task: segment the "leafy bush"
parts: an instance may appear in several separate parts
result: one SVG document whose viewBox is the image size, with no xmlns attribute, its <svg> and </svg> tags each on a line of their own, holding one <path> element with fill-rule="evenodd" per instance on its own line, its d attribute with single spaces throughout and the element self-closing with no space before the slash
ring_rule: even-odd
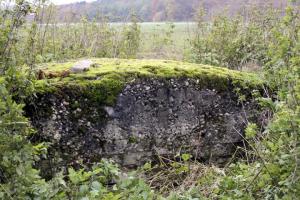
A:
<svg viewBox="0 0 300 200">
<path fill-rule="evenodd" d="M 248 11 L 244 11 L 243 14 L 230 17 L 226 14 L 217 16 L 210 22 L 205 22 L 203 18 L 205 17 L 205 12 L 200 9 L 197 19 L 198 26 L 195 38 L 191 40 L 192 50 L 192 61 L 199 63 L 209 64 L 214 65 L 227 67 L 233 69 L 241 69 L 246 66 L 261 67 L 268 62 L 269 58 L 267 54 L 269 41 L 272 36 L 271 31 L 273 27 L 277 26 L 280 16 L 280 11 L 271 8 L 253 8 Z"/>
<path fill-rule="evenodd" d="M 286 15 L 281 19 L 277 26 L 272 29 L 274 39 L 270 41 L 268 48 L 268 55 L 270 59 L 265 68 L 265 72 L 271 85 L 277 86 L 278 90 L 278 102 L 274 103 L 275 112 L 274 117 L 268 125 L 265 131 L 259 134 L 259 142 L 249 142 L 253 148 L 247 153 L 252 153 L 257 157 L 253 163 L 241 162 L 231 165 L 227 170 L 227 174 L 220 185 L 218 196 L 228 199 L 297 199 L 300 194 L 300 183 L 299 179 L 300 171 L 298 166 L 300 149 L 299 143 L 300 113 L 300 90 L 299 86 L 300 64 L 299 59 L 300 45 L 300 26 L 299 9 L 294 7 L 288 7 L 286 11 Z M 250 124 L 248 128 L 248 136 L 253 137 L 256 129 L 254 125 Z"/>
<path fill-rule="evenodd" d="M 80 23 L 74 24 L 70 21 L 69 23 L 61 24 L 58 23 L 55 15 L 57 9 L 51 5 L 49 6 L 44 6 L 44 12 L 38 16 L 40 23 L 45 23 L 45 25 L 39 25 L 37 36 L 35 39 L 37 44 L 37 51 L 36 58 L 37 62 L 48 62 L 56 60 L 62 60 L 85 57 L 109 57 L 113 58 L 117 57 L 122 58 L 133 58 L 136 56 L 140 43 L 140 28 L 134 15 L 132 15 L 132 22 L 128 24 L 113 25 L 108 23 L 107 19 L 104 17 L 97 18 L 93 20 L 90 20 L 84 17 L 81 19 Z"/>
</svg>

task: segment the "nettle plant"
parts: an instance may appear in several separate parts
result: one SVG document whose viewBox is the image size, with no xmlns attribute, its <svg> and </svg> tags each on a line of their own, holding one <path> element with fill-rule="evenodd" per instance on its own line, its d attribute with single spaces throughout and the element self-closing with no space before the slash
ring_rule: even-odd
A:
<svg viewBox="0 0 300 200">
<path fill-rule="evenodd" d="M 195 62 L 231 68 L 240 70 L 244 68 L 260 68 L 268 62 L 269 58 L 267 54 L 269 41 L 270 41 L 272 28 L 276 26 L 281 16 L 280 10 L 277 10 L 270 6 L 261 8 L 257 7 L 254 7 L 250 9 L 246 9 L 240 14 L 234 16 L 228 17 L 228 14 L 220 15 L 214 17 L 210 23 L 205 20 L 206 15 L 204 10 L 200 9 L 196 19 L 197 23 L 197 28 L 195 33 L 195 37 L 191 40 L 191 45 L 192 51 L 191 60 Z"/>
<path fill-rule="evenodd" d="M 271 59 L 265 66 L 265 71 L 271 86 L 278 88 L 278 101 L 272 104 L 268 101 L 273 110 L 275 111 L 274 116 L 263 133 L 259 133 L 255 125 L 251 124 L 248 127 L 246 132 L 249 139 L 253 138 L 257 133 L 257 138 L 260 142 L 249 141 L 253 148 L 251 153 L 255 155 L 256 159 L 254 162 L 250 163 L 241 162 L 230 166 L 228 170 L 228 174 L 224 179 L 220 186 L 220 195 L 229 198 L 262 199 L 298 199 L 300 189 L 299 174 L 300 170 L 298 166 L 300 149 L 299 145 L 300 109 L 300 90 L 299 86 L 300 64 L 299 54 L 300 50 L 300 24 L 299 11 L 298 7 L 288 7 L 286 11 L 286 15 L 281 19 L 277 27 L 272 28 L 273 39 L 269 42 L 268 55 Z"/>
<path fill-rule="evenodd" d="M 86 16 L 82 16 L 78 23 L 74 23 L 74 18 L 66 19 L 64 25 L 60 24 L 57 14 L 58 10 L 55 6 L 50 4 L 50 5 L 42 5 L 42 11 L 37 17 L 39 24 L 36 40 L 37 45 L 36 61 L 40 63 L 46 62 L 67 60 L 68 59 L 76 59 L 84 57 L 92 57 L 129 58 L 135 58 L 137 54 L 141 41 L 140 36 L 140 27 L 138 23 L 137 17 L 133 14 L 130 19 L 131 19 L 131 23 L 123 23 L 113 24 L 109 23 L 109 19 L 107 17 L 100 14 L 94 18 L 91 19 Z M 67 13 L 64 15 L 72 15 L 72 13 Z"/>
</svg>

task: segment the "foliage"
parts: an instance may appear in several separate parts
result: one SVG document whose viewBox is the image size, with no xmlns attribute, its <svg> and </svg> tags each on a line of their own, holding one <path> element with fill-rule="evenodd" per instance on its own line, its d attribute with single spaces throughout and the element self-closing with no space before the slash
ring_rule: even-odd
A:
<svg viewBox="0 0 300 200">
<path fill-rule="evenodd" d="M 193 13 L 193 8 L 198 4 L 197 0 L 192 0 L 187 4 L 182 0 L 158 0 L 154 1 L 142 0 L 116 0 L 112 2 L 108 0 L 104 0 L 100 2 L 82 3 L 76 3 L 72 5 L 66 5 L 59 10 L 58 17 L 60 22 L 64 21 L 66 15 L 72 14 L 68 12 L 72 9 L 77 11 L 73 16 L 73 22 L 76 22 L 81 15 L 87 14 L 88 18 L 92 19 L 96 17 L 100 11 L 103 15 L 108 17 L 111 22 L 130 21 L 130 14 L 133 10 L 137 13 L 137 17 L 143 21 L 163 21 L 167 20 L 182 21 L 187 21 L 192 19 Z M 170 8 L 174 10 L 174 12 L 169 12 Z"/>
<path fill-rule="evenodd" d="M 184 42 L 184 37 L 187 37 L 186 32 L 186 30 L 180 30 L 179 32 L 179 27 L 180 25 L 178 23 L 178 32 L 175 31 L 176 26 L 173 22 L 168 22 L 164 24 L 156 24 L 156 28 L 154 25 L 152 28 L 152 30 L 148 30 L 148 32 L 146 32 L 148 37 L 152 37 L 150 41 L 145 40 L 144 38 L 143 42 L 146 44 L 144 44 L 141 49 L 143 51 L 141 56 L 145 56 L 144 54 L 151 51 L 152 57 L 159 58 L 164 58 L 177 60 L 181 53 L 182 49 L 175 49 L 178 48 L 183 48 L 181 42 Z M 183 34 L 185 35 L 180 35 Z"/>
<path fill-rule="evenodd" d="M 101 0 L 101 2 L 97 1 L 88 3 L 81 2 L 59 6 L 58 18 L 60 22 L 64 22 L 67 16 L 73 18 L 73 22 L 79 22 L 81 15 L 87 15 L 89 19 L 93 19 L 100 13 L 109 18 L 110 22 L 129 21 L 130 13 L 132 10 L 136 12 L 139 19 L 144 22 L 178 21 L 182 22 L 193 21 L 193 18 L 195 10 L 200 4 L 210 11 L 210 14 L 223 12 L 225 6 L 228 10 L 228 14 L 232 15 L 237 13 L 245 7 L 245 2 L 242 0 L 229 1 L 219 0 L 189 0 L 188 3 L 184 0 L 156 0 L 152 1 L 146 0 L 114 0 L 113 2 L 109 0 Z M 262 0 L 257 0 L 252 3 L 256 3 L 259 5 L 265 5 L 273 3 L 275 7 L 285 6 L 287 1 L 277 0 L 268 1 Z"/>
<path fill-rule="evenodd" d="M 125 28 L 123 32 L 124 32 L 124 38 L 123 40 L 124 44 L 122 45 L 123 51 L 122 49 L 123 57 L 122 55 L 119 57 L 128 58 L 135 58 L 139 49 L 140 45 L 140 26 L 139 28 L 137 17 L 134 15 L 132 15 L 131 18 L 131 24 L 130 24 L 126 27 Z"/>
<path fill-rule="evenodd" d="M 0 72 L 1 76 L 0 85 L 0 199 L 123 199 L 171 199 L 297 199 L 300 195 L 299 141 L 300 117 L 300 30 L 299 7 L 289 5 L 284 16 L 279 16 L 272 10 L 251 12 L 252 19 L 246 19 L 240 16 L 233 19 L 224 16 L 216 18 L 210 26 L 199 23 L 199 33 L 193 42 L 194 58 L 196 62 L 222 65 L 231 68 L 240 68 L 251 62 L 263 67 L 265 79 L 272 88 L 276 88 L 276 101 L 270 98 L 260 98 L 261 104 L 273 110 L 274 116 L 267 126 L 260 130 L 255 124 L 248 124 L 245 135 L 247 146 L 245 157 L 223 169 L 203 165 L 192 161 L 191 155 L 183 154 L 173 160 L 155 165 L 147 163 L 141 170 L 134 173 L 122 174 L 113 162 L 103 160 L 91 167 L 83 167 L 79 169 L 70 168 L 57 174 L 50 180 L 45 180 L 39 176 L 39 170 L 35 168 L 36 161 L 47 153 L 47 144 L 32 144 L 29 139 L 35 133 L 29 122 L 23 115 L 23 99 L 36 91 L 42 92 L 62 84 L 69 86 L 79 85 L 107 103 L 112 103 L 116 94 L 128 79 L 138 77 L 177 77 L 181 76 L 198 78 L 201 85 L 217 84 L 221 88 L 228 84 L 228 78 L 247 86 L 262 86 L 263 82 L 257 76 L 247 73 L 241 73 L 227 69 L 169 61 L 152 61 L 116 60 L 101 59 L 102 67 L 93 69 L 86 73 L 59 79 L 41 80 L 36 85 L 32 75 L 36 59 L 40 62 L 85 56 L 134 58 L 138 52 L 140 37 L 140 29 L 135 20 L 118 34 L 102 17 L 103 23 L 99 24 L 83 19 L 80 25 L 67 24 L 64 28 L 58 28 L 58 24 L 42 26 L 35 23 L 42 18 L 40 11 L 44 2 L 19 0 L 14 4 L 0 10 Z M 46 70 L 52 71 L 51 66 L 57 71 L 68 69 L 73 63 L 55 65 L 46 65 Z M 30 11 L 36 15 L 32 24 L 25 24 L 25 18 Z M 98 88 L 111 91 L 103 96 L 99 92 Z M 44 15 L 49 23 L 51 22 L 51 15 Z M 162 190 L 154 192 L 153 188 L 157 189 L 163 184 Z M 172 25 L 168 34 L 172 35 Z M 145 178 L 141 174 L 150 176 Z M 4 1 L 0 1 L 2 7 Z"/>
<path fill-rule="evenodd" d="M 300 26 L 299 11 L 297 8 L 289 7 L 287 9 L 286 16 L 282 18 L 278 26 L 272 28 L 272 33 L 275 38 L 269 43 L 268 52 L 270 59 L 266 66 L 266 76 L 271 84 L 275 85 L 279 88 L 278 95 L 279 101 L 275 105 L 275 114 L 273 119 L 269 124 L 265 131 L 258 136 L 259 142 L 249 142 L 253 150 L 248 152 L 255 155 L 256 159 L 254 163 L 241 162 L 231 165 L 227 171 L 227 174 L 220 185 L 218 196 L 227 199 L 298 199 L 300 188 L 299 179 L 300 171 L 298 166 L 299 158 L 299 136 L 300 118 L 299 107 L 300 103 L 299 76 L 299 61 L 300 43 L 299 24 Z M 255 125 L 250 124 L 247 130 L 248 136 L 253 137 L 256 129 Z"/>
<path fill-rule="evenodd" d="M 25 59 L 20 59 L 26 54 L 20 54 L 20 49 L 16 48 L 20 46 L 20 35 L 25 34 L 22 26 L 25 21 L 25 17 L 30 11 L 34 10 L 38 11 L 42 2 L 38 2 L 16 1 L 12 8 L 10 6 L 1 11 L 0 19 L 1 23 L 1 61 L 0 104 L 0 167 L 1 171 L 0 176 L 0 199 L 7 199 L 88 199 L 86 198 L 95 199 L 101 198 L 106 199 L 118 199 L 125 197 L 140 199 L 140 195 L 146 200 L 145 191 L 149 197 L 151 190 L 144 185 L 142 185 L 142 181 L 131 178 L 118 181 L 118 185 L 112 189 L 108 187 L 108 182 L 117 177 L 119 173 L 116 166 L 104 160 L 100 163 L 95 165 L 91 170 L 81 169 L 79 170 L 69 169 L 67 174 L 59 173 L 54 176 L 50 181 L 46 181 L 40 177 L 38 169 L 34 168 L 36 161 L 38 161 L 41 155 L 45 155 L 48 147 L 44 144 L 32 144 L 29 139 L 35 131 L 31 128 L 29 121 L 23 115 L 23 106 L 22 102 L 28 95 L 33 93 L 32 70 L 34 60 L 30 60 L 31 54 Z M 22 50 L 29 52 L 36 48 L 36 44 L 35 35 L 29 37 L 27 48 Z M 36 26 L 34 25 L 28 30 L 31 35 L 35 32 Z M 24 65 L 21 69 L 17 64 Z M 1 5 L 6 2 L 0 1 Z"/>
<path fill-rule="evenodd" d="M 233 69 L 241 69 L 246 66 L 253 67 L 260 67 L 266 64 L 269 59 L 267 52 L 268 52 L 268 46 L 273 35 L 271 32 L 272 28 L 278 25 L 281 11 L 270 7 L 257 8 L 259 7 L 244 11 L 242 14 L 230 17 L 225 14 L 216 16 L 211 23 L 206 23 L 203 18 L 206 16 L 204 11 L 200 9 L 197 19 L 198 26 L 195 38 L 191 40 L 192 50 L 192 58 L 195 62 L 221 66 L 227 67 Z"/>
<path fill-rule="evenodd" d="M 132 17 L 132 24 L 122 24 L 118 27 L 114 27 L 108 23 L 106 17 L 100 17 L 101 21 L 88 21 L 88 19 L 84 17 L 81 19 L 80 23 L 74 24 L 70 22 L 63 24 L 59 24 L 55 19 L 55 7 L 51 6 L 44 6 L 45 11 L 39 17 L 42 22 L 45 21 L 46 25 L 39 25 L 39 29 L 37 37 L 35 38 L 37 45 L 37 51 L 36 58 L 37 62 L 48 62 L 56 60 L 63 60 L 75 58 L 88 57 L 135 58 L 140 44 L 140 28 L 134 15 Z M 47 20 L 43 19 L 44 14 L 46 17 Z"/>
</svg>

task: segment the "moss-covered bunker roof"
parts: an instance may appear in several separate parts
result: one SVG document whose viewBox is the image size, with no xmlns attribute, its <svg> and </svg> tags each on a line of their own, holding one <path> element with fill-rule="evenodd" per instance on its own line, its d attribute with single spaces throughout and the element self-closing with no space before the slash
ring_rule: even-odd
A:
<svg viewBox="0 0 300 200">
<path fill-rule="evenodd" d="M 98 95 L 105 93 L 104 103 L 112 103 L 115 96 L 120 93 L 125 84 L 139 78 L 156 78 L 161 79 L 178 78 L 182 78 L 184 77 L 197 79 L 201 87 L 206 87 L 215 88 L 219 90 L 224 90 L 228 89 L 228 84 L 234 83 L 240 87 L 253 89 L 256 88 L 261 88 L 264 82 L 255 74 L 236 71 L 218 67 L 180 62 L 176 61 L 158 60 L 141 60 L 111 59 L 89 59 L 96 64 L 88 71 L 77 74 L 71 74 L 67 77 L 61 78 L 46 79 L 37 81 L 37 89 L 39 93 L 52 92 L 56 91 L 61 88 L 70 88 L 75 87 L 82 91 L 91 92 L 97 90 Z M 76 62 L 77 62 L 76 60 L 63 63 L 48 63 L 40 65 L 39 68 L 48 73 L 61 73 L 71 68 Z"/>
</svg>

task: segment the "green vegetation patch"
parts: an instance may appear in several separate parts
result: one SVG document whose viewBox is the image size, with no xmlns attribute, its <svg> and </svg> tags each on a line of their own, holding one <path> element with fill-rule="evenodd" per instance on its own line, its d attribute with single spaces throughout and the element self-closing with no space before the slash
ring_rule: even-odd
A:
<svg viewBox="0 0 300 200">
<path fill-rule="evenodd" d="M 241 72 L 218 67 L 164 60 L 137 60 L 133 59 L 129 60 L 121 59 L 91 59 L 96 64 L 93 64 L 89 71 L 75 74 L 71 73 L 67 77 L 63 77 L 50 79 L 45 79 L 37 81 L 37 89 L 38 93 L 53 92 L 66 88 L 72 88 L 76 90 L 88 93 L 90 97 L 98 101 L 104 102 L 107 104 L 113 104 L 117 95 L 121 92 L 125 84 L 133 81 L 137 79 L 146 78 L 168 79 L 173 78 L 191 78 L 196 79 L 199 84 L 199 87 L 208 88 L 213 88 L 221 91 L 224 90 L 228 90 L 229 86 L 233 84 L 236 86 L 246 89 L 254 89 L 261 88 L 264 83 L 256 74 Z M 63 72 L 68 71 L 77 61 L 70 61 L 65 63 L 49 63 L 40 65 L 39 68 L 46 73 L 63 74 Z"/>
</svg>

